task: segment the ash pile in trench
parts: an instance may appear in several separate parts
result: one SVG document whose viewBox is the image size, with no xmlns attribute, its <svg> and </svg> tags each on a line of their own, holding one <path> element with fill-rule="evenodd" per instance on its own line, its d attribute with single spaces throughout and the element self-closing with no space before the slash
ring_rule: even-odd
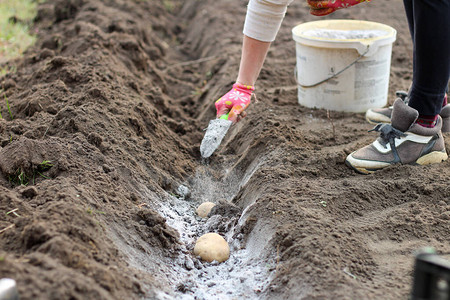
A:
<svg viewBox="0 0 450 300">
<path fill-rule="evenodd" d="M 225 93 L 235 78 L 238 62 L 245 5 L 239 1 L 50 0 L 40 6 L 36 27 L 39 31 L 38 43 L 19 60 L 10 62 L 18 70 L 0 78 L 0 83 L 9 101 L 14 119 L 4 112 L 0 124 L 0 275 L 17 279 L 22 299 L 125 299 L 154 298 L 158 290 L 171 289 L 161 276 L 165 269 L 164 262 L 180 253 L 179 236 L 151 206 L 195 175 L 200 162 L 199 145 L 209 119 L 214 118 L 213 100 Z M 411 281 L 412 250 L 429 244 L 441 252 L 449 252 L 450 208 L 446 180 L 436 181 L 449 175 L 448 162 L 435 166 L 390 168 L 364 178 L 343 166 L 345 155 L 373 139 L 361 115 L 328 112 L 298 107 L 292 70 L 295 63 L 295 50 L 289 30 L 297 23 L 312 20 L 300 0 L 291 6 L 284 24 L 269 54 L 258 83 L 259 101 L 249 108 L 249 117 L 231 130 L 208 166 L 214 170 L 222 170 L 225 165 L 241 176 L 254 169 L 230 201 L 247 213 L 243 235 L 272 232 L 264 241 L 276 256 L 277 265 L 270 282 L 260 294 L 260 298 L 311 299 L 406 299 Z M 380 2 L 335 13 L 332 18 L 360 18 L 384 22 L 399 30 L 399 37 L 394 48 L 390 91 L 407 87 L 411 76 L 407 27 L 400 3 Z M 131 263 L 130 253 L 124 254 L 123 245 L 146 255 L 152 272 L 146 272 Z M 201 63 L 179 63 L 203 59 Z"/>
</svg>

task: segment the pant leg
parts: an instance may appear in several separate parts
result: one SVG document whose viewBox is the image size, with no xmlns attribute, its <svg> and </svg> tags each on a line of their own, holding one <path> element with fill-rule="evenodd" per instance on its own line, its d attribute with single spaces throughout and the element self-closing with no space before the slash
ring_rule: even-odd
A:
<svg viewBox="0 0 450 300">
<path fill-rule="evenodd" d="M 285 15 L 288 5 L 294 0 L 250 0 L 247 9 L 247 13 L 245 21 L 243 33 L 247 36 L 254 39 L 265 42 L 271 42 L 275 39 Z"/>
<path fill-rule="evenodd" d="M 414 43 L 414 25 L 413 10 L 413 6 L 412 4 L 413 0 L 403 0 L 407 19 L 409 27 L 409 29 L 413 43 Z"/>
<path fill-rule="evenodd" d="M 450 0 L 411 0 L 406 2 L 405 8 L 408 15 L 408 5 L 412 3 L 412 10 L 413 22 L 412 26 L 414 59 L 413 82 L 410 93 L 409 107 L 410 106 L 418 110 L 420 114 L 432 116 L 437 114 L 441 111 L 444 96 L 450 76 Z"/>
</svg>

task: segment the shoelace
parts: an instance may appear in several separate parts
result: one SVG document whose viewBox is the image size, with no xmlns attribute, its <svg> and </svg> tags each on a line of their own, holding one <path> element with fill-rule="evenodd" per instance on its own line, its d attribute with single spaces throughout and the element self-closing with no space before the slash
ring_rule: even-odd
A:
<svg viewBox="0 0 450 300">
<path fill-rule="evenodd" d="M 385 148 L 388 143 L 390 144 L 392 150 L 395 151 L 395 139 L 397 138 L 406 137 L 407 135 L 403 132 L 395 128 L 390 124 L 382 123 L 375 125 L 375 127 L 371 130 L 368 131 L 370 132 L 375 131 L 380 133 L 381 143 Z"/>
<path fill-rule="evenodd" d="M 404 91 L 396 91 L 396 96 L 402 100 L 405 104 L 408 104 L 409 102 L 408 92 Z"/>
</svg>

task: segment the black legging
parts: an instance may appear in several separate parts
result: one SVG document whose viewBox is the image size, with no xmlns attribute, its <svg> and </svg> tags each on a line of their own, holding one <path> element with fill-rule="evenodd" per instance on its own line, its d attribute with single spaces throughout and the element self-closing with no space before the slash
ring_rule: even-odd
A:
<svg viewBox="0 0 450 300">
<path fill-rule="evenodd" d="M 450 0 L 404 0 L 404 4 L 413 43 L 413 83 L 410 92 L 409 106 L 415 108 L 420 114 L 430 116 L 436 115 L 440 112 L 450 76 Z"/>
</svg>

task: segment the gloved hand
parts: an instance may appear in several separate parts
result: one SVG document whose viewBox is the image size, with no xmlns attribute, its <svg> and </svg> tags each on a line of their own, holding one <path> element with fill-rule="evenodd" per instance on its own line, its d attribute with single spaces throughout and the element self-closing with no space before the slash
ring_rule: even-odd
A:
<svg viewBox="0 0 450 300">
<path fill-rule="evenodd" d="M 371 0 L 307 0 L 308 4 L 310 8 L 310 12 L 312 15 L 319 16 L 324 16 L 329 14 L 339 9 L 346 8 L 356 5 L 363 2 L 368 2 Z"/>
<path fill-rule="evenodd" d="M 252 92 L 256 89 L 252 86 L 248 86 L 237 83 L 235 83 L 230 91 L 216 101 L 215 104 L 217 112 L 217 119 L 224 115 L 228 113 L 228 120 L 232 121 L 233 123 L 237 122 L 247 114 L 243 111 L 250 105 Z"/>
</svg>

